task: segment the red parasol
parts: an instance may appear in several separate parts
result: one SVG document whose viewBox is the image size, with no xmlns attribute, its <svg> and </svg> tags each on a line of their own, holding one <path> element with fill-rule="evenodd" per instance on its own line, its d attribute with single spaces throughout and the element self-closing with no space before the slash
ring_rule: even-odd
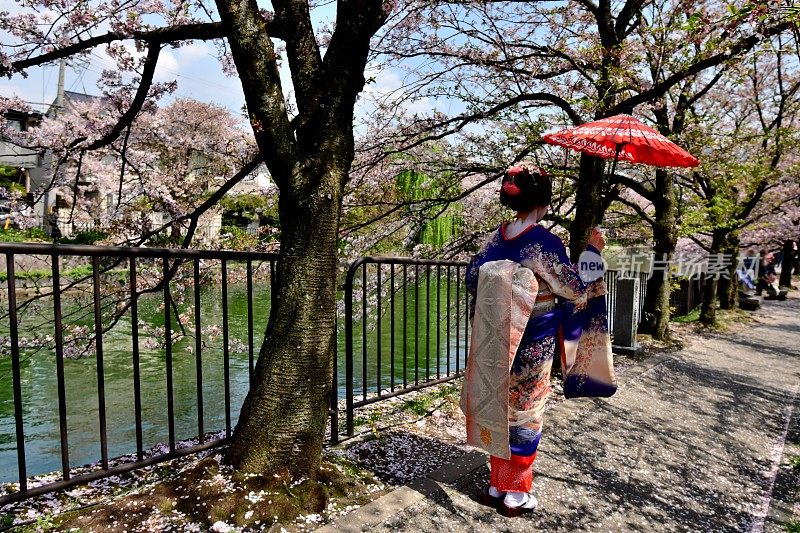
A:
<svg viewBox="0 0 800 533">
<path fill-rule="evenodd" d="M 620 114 L 614 116 L 587 123 L 580 126 L 545 135 L 544 140 L 548 143 L 561 146 L 606 159 L 614 158 L 614 165 L 617 159 L 637 163 L 661 167 L 694 167 L 699 164 L 699 160 L 656 131 L 629 114 Z"/>
</svg>

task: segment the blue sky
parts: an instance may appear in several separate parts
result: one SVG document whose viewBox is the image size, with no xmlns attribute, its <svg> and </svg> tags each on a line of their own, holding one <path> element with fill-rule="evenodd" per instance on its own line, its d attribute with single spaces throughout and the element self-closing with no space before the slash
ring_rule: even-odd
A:
<svg viewBox="0 0 800 533">
<path fill-rule="evenodd" d="M 239 113 L 244 101 L 239 79 L 227 77 L 222 74 L 220 66 L 214 55 L 214 48 L 210 43 L 196 42 L 177 49 L 167 48 L 161 53 L 155 75 L 155 81 L 166 81 L 177 78 L 178 84 L 177 97 L 189 97 L 226 106 L 233 112 Z M 29 69 L 27 79 L 21 76 L 0 80 L 0 96 L 16 95 L 27 101 L 36 104 L 49 103 L 53 101 L 56 95 L 58 75 L 58 64 Z M 87 60 L 67 68 L 65 80 L 65 89 L 90 94 L 98 94 L 97 81 L 103 69 L 114 69 L 114 64 L 102 47 L 94 50 Z"/>
<path fill-rule="evenodd" d="M 245 101 L 238 78 L 225 76 L 217 59 L 215 45 L 210 42 L 197 41 L 176 49 L 167 47 L 161 52 L 155 74 L 155 81 L 177 80 L 178 88 L 173 97 L 186 97 L 222 105 L 239 114 Z M 17 96 L 36 105 L 49 104 L 55 99 L 58 76 L 58 64 L 28 69 L 28 78 L 18 75 L 0 80 L 0 96 Z M 105 54 L 105 45 L 94 49 L 89 57 L 68 66 L 65 79 L 65 89 L 90 94 L 98 94 L 97 82 L 103 69 L 116 69 L 115 62 Z M 333 7 L 325 6 L 315 11 L 315 23 L 322 23 L 335 14 Z M 0 0 L 0 11 L 19 12 L 21 7 L 13 0 Z M 284 66 L 282 74 L 288 84 L 288 68 Z M 132 40 L 125 44 L 133 51 Z M 262 2 L 263 7 L 270 8 L 269 2 Z"/>
<path fill-rule="evenodd" d="M 155 81 L 177 80 L 178 88 L 174 95 L 163 100 L 166 104 L 174 97 L 185 97 L 226 106 L 232 113 L 240 114 L 245 101 L 238 78 L 225 76 L 216 57 L 216 48 L 212 42 L 197 41 L 176 49 L 166 47 L 161 53 L 155 75 Z M 28 69 L 28 78 L 17 75 L 11 79 L 5 78 L 0 79 L 0 96 L 10 97 L 16 95 L 40 109 L 54 101 L 57 89 L 58 64 Z M 103 69 L 116 69 L 115 62 L 105 54 L 105 46 L 94 49 L 88 58 L 67 67 L 65 82 L 66 90 L 98 95 L 97 81 Z M 374 93 L 395 90 L 402 86 L 402 79 L 397 71 L 369 72 L 367 76 L 374 76 L 376 81 L 365 88 L 366 92 Z M 329 3 L 314 10 L 312 14 L 314 24 L 318 27 L 335 20 L 335 3 Z M 290 94 L 291 88 L 288 66 L 284 61 L 281 70 L 285 94 Z M 0 0 L 0 11 L 18 12 L 20 8 L 14 0 Z M 409 112 L 428 112 L 432 103 L 424 101 L 410 105 Z M 261 5 L 269 9 L 270 3 L 262 1 Z M 132 41 L 127 41 L 128 49 L 133 49 Z"/>
</svg>

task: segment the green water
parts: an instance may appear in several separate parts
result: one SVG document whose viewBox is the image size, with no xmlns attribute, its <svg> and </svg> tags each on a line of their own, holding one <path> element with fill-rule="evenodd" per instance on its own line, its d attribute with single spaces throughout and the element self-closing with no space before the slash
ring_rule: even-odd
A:
<svg viewBox="0 0 800 533">
<path fill-rule="evenodd" d="M 355 294 L 358 318 L 353 323 L 353 383 L 357 401 L 366 392 L 389 388 L 393 377 L 395 386 L 435 377 L 464 366 L 465 308 L 462 282 L 458 326 L 456 319 L 456 282 L 450 282 L 451 308 L 448 336 L 447 284 L 433 279 L 428 287 L 423 279 L 418 288 L 410 283 L 404 295 L 399 279 L 394 301 L 394 342 L 392 346 L 391 307 L 383 300 L 379 331 L 375 312 L 367 316 L 366 352 L 363 345 L 360 293 Z M 61 469 L 61 456 L 55 352 L 51 349 L 22 349 L 20 366 L 27 470 L 29 476 Z M 105 396 L 109 458 L 136 452 L 132 350 L 130 316 L 126 314 L 103 338 Z M 69 463 L 73 468 L 100 460 L 99 413 L 96 358 L 91 354 L 82 358 L 64 360 Z M 139 299 L 139 322 L 145 325 L 139 338 L 143 445 L 144 450 L 168 441 L 166 357 L 164 349 L 148 346 L 147 326 L 163 327 L 162 295 L 147 295 Z M 198 437 L 197 357 L 194 337 L 188 336 L 173 345 L 173 391 L 176 441 Z M 231 418 L 234 425 L 249 384 L 247 296 L 244 283 L 228 285 Z M 201 355 L 204 432 L 225 429 L 225 404 L 222 335 L 204 335 Z M 0 482 L 16 481 L 18 476 L 11 361 L 6 347 L 0 357 Z M 52 333 L 52 300 L 43 298 L 35 309 L 28 309 L 20 315 L 20 336 Z M 254 352 L 257 357 L 269 311 L 270 296 L 268 283 L 255 283 L 253 289 L 253 324 Z M 219 286 L 203 288 L 201 295 L 201 324 L 222 326 L 222 299 Z M 93 325 L 90 299 L 63 295 L 64 324 Z M 340 319 L 338 341 L 338 387 L 340 399 L 346 394 L 344 321 Z M 180 310 L 194 306 L 191 294 Z M 8 323 L 0 325 L 0 335 L 7 336 Z M 394 373 L 389 367 L 394 346 Z M 363 378 L 366 365 L 366 390 Z"/>
</svg>

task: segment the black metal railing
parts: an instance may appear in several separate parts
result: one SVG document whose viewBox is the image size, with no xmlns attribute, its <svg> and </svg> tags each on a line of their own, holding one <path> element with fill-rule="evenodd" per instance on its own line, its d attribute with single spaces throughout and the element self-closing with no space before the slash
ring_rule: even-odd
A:
<svg viewBox="0 0 800 533">
<path fill-rule="evenodd" d="M 344 285 L 344 362 L 344 382 L 346 427 L 345 435 L 354 435 L 355 409 L 381 400 L 448 381 L 461 376 L 465 367 L 469 346 L 469 295 L 464 282 L 467 263 L 458 261 L 439 261 L 389 257 L 378 258 L 366 257 L 351 263 Z M 616 282 L 620 273 L 608 270 L 604 276 L 608 292 L 609 329 L 613 331 L 614 312 L 617 304 Z M 338 443 L 338 406 L 337 386 L 333 387 L 331 440 Z M 636 273 L 640 280 L 638 308 L 641 317 L 648 273 Z M 410 316 L 407 302 L 412 299 L 414 307 Z M 334 384 L 338 383 L 339 369 L 335 368 Z M 425 331 L 420 331 L 420 323 L 424 324 Z M 397 311 L 399 299 L 402 313 Z M 420 313 L 420 301 L 425 303 Z M 433 278 L 434 293 L 430 292 Z"/>
<path fill-rule="evenodd" d="M 0 252 L 6 256 L 7 316 L 0 315 L 0 328 L 9 327 L 0 347 L 9 357 L 0 359 L 0 367 L 10 360 L 13 418 L 7 412 L 6 438 L 15 442 L 19 491 L 0 496 L 0 505 L 226 444 L 240 403 L 252 383 L 255 356 L 273 301 L 278 255 L 262 253 L 34 244 L 0 244 Z M 345 276 L 339 335 L 330 406 L 330 441 L 355 435 L 355 410 L 375 402 L 452 380 L 464 374 L 469 346 L 469 294 L 466 288 L 466 262 L 364 256 L 351 264 Z M 53 365 L 35 376 L 40 380 L 56 375 L 48 399 L 57 398 L 47 453 L 60 455 L 61 480 L 32 486 L 29 478 L 59 467 L 31 468 L 26 444 L 32 441 L 29 429 L 42 423 L 27 413 L 46 418 L 48 410 L 25 405 L 27 393 L 43 384 L 21 375 L 36 352 Z M 92 459 L 74 457 L 69 422 L 77 402 L 89 403 L 94 431 L 87 437 L 97 449 Z M 109 392 L 132 388 L 132 399 L 123 409 L 132 410 L 129 435 L 116 435 L 119 428 L 109 425 Z M 76 397 L 67 376 L 78 360 L 89 366 L 93 386 L 91 397 Z M 19 270 L 26 267 L 20 257 L 37 258 L 48 265 L 49 275 L 32 283 Z M 216 327 L 202 307 L 210 302 L 218 306 L 220 347 L 203 328 Z M 617 272 L 607 272 L 609 320 L 614 321 Z M 52 338 L 43 343 L 23 342 L 22 335 L 41 334 L 44 327 Z M 75 360 L 76 341 L 88 347 L 85 358 Z M 76 323 L 87 331 L 82 338 L 68 334 Z M 160 408 L 157 420 L 148 419 L 144 411 Z M 113 349 L 123 331 L 127 335 L 123 348 Z M 124 358 L 125 379 L 114 374 Z M 346 420 L 343 435 L 338 428 L 342 411 Z M 259 276 L 261 266 L 268 272 L 268 279 Z M 163 399 L 151 397 L 156 389 Z M 158 340 L 156 348 L 144 346 Z M 40 316 L 39 325 L 30 316 Z"/>
<path fill-rule="evenodd" d="M 469 323 L 468 318 L 469 296 L 464 283 L 467 262 L 426 260 L 390 257 L 363 257 L 351 264 L 344 283 L 344 373 L 346 436 L 354 435 L 354 410 L 368 404 L 454 379 L 462 374 L 468 353 Z M 335 443 L 338 439 L 338 412 L 330 436 Z M 334 397 L 331 405 L 338 405 L 338 397 Z M 335 384 L 340 374 L 337 367 L 335 374 Z M 339 387 L 334 386 L 334 395 Z"/>
<path fill-rule="evenodd" d="M 241 252 L 35 244 L 0 244 L 0 252 L 6 256 L 7 312 L 7 333 L 2 348 L 10 358 L 13 404 L 14 443 L 16 447 L 18 491 L 0 496 L 0 505 L 142 467 L 224 444 L 232 431 L 231 342 L 229 278 L 233 275 L 243 279 L 246 293 L 246 324 L 238 328 L 238 336 L 246 338 L 246 349 L 240 349 L 248 385 L 254 366 L 254 264 L 268 273 L 271 287 L 278 264 L 277 254 Z M 31 472 L 26 445 L 38 442 L 29 432 L 43 424 L 37 419 L 26 420 L 26 395 L 46 386 L 35 379 L 52 379 L 45 372 L 24 380 L 22 370 L 31 366 L 31 355 L 44 351 L 44 361 L 52 354 L 56 385 L 58 438 L 46 446 L 59 449 L 61 480 L 32 486 L 28 477 L 46 472 Z M 149 320 L 163 321 L 163 328 L 145 333 L 151 341 L 163 331 L 158 348 L 163 357 L 166 404 L 166 428 L 152 428 L 154 421 L 143 421 L 143 410 L 152 399 L 143 397 L 144 371 L 151 377 L 163 359 L 150 357 L 147 368 L 142 368 L 142 307 L 149 295 L 161 302 L 162 312 L 151 309 Z M 94 412 L 99 452 L 91 466 L 75 466 L 71 458 L 69 417 L 75 416 L 77 402 Z M 109 431 L 108 384 L 118 393 L 132 385 L 135 442 L 123 442 Z M 125 367 L 131 373 L 124 379 L 108 373 L 108 338 L 124 338 L 128 320 L 130 341 L 122 352 L 130 355 Z M 222 348 L 211 348 L 213 334 L 204 331 L 201 304 L 208 300 L 222 300 Z M 94 398 L 80 397 L 70 388 L 86 385 L 67 380 L 67 368 L 93 362 Z M 222 365 L 222 402 L 207 402 L 203 392 L 215 392 L 221 383 L 210 382 L 203 369 L 218 363 Z M 168 449 L 145 451 L 143 431 L 145 425 L 156 434 L 165 429 Z M 50 279 L 44 279 L 40 270 L 32 284 L 22 265 L 32 258 L 50 267 Z M 191 369 L 190 359 L 194 357 L 194 394 L 185 376 L 175 374 L 176 356 L 182 360 L 181 370 Z M 187 357 L 189 342 L 177 356 L 175 344 L 194 335 L 193 354 Z M 259 323 L 265 324 L 274 291 L 269 291 L 269 297 L 258 304 L 268 311 L 259 315 Z M 114 456 L 125 458 L 110 463 L 109 436 L 115 436 Z M 181 413 L 176 413 L 176 384 L 182 387 Z M 209 410 L 224 410 L 209 417 L 223 422 L 208 428 Z M 190 411 L 196 412 L 196 429 L 188 433 Z M 93 353 L 94 357 L 76 358 L 67 352 Z M 179 436 L 175 422 L 180 416 L 184 430 Z M 78 264 L 68 271 L 62 268 L 64 261 Z M 28 335 L 41 338 L 35 342 L 20 342 Z M 82 335 L 69 335 L 70 328 L 86 332 Z M 43 330 L 49 329 L 49 333 L 41 340 Z"/>
</svg>

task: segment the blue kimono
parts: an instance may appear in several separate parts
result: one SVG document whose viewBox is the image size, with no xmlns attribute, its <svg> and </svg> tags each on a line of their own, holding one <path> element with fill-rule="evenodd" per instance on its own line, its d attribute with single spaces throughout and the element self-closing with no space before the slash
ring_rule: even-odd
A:
<svg viewBox="0 0 800 533">
<path fill-rule="evenodd" d="M 561 240 L 544 227 L 535 224 L 513 238 L 507 238 L 502 224 L 468 265 L 466 282 L 474 304 L 478 283 L 479 269 L 484 263 L 501 260 L 511 260 L 533 271 L 539 285 L 536 301 L 512 363 L 509 387 L 509 406 L 515 410 L 536 414 L 509 427 L 511 460 L 492 456 L 492 486 L 502 491 L 530 492 L 532 480 L 532 466 L 541 435 L 544 407 L 551 390 L 550 373 L 554 355 L 559 352 L 564 362 L 564 342 L 575 344 L 587 330 L 596 329 L 598 342 L 589 340 L 584 350 L 588 355 L 593 351 L 607 350 L 610 358 L 610 340 L 607 347 L 603 339 L 608 337 L 605 298 L 593 298 L 606 293 L 602 277 L 597 281 L 587 284 L 582 281 L 576 266 L 571 263 Z M 595 383 L 585 376 L 587 368 L 591 363 L 579 358 L 575 365 L 579 371 L 567 378 L 580 381 L 570 384 L 592 389 L 592 394 L 585 395 L 607 396 L 617 388 L 614 383 Z M 594 247 L 588 245 L 587 250 L 600 254 Z M 575 305 L 584 310 L 575 312 Z"/>
</svg>

